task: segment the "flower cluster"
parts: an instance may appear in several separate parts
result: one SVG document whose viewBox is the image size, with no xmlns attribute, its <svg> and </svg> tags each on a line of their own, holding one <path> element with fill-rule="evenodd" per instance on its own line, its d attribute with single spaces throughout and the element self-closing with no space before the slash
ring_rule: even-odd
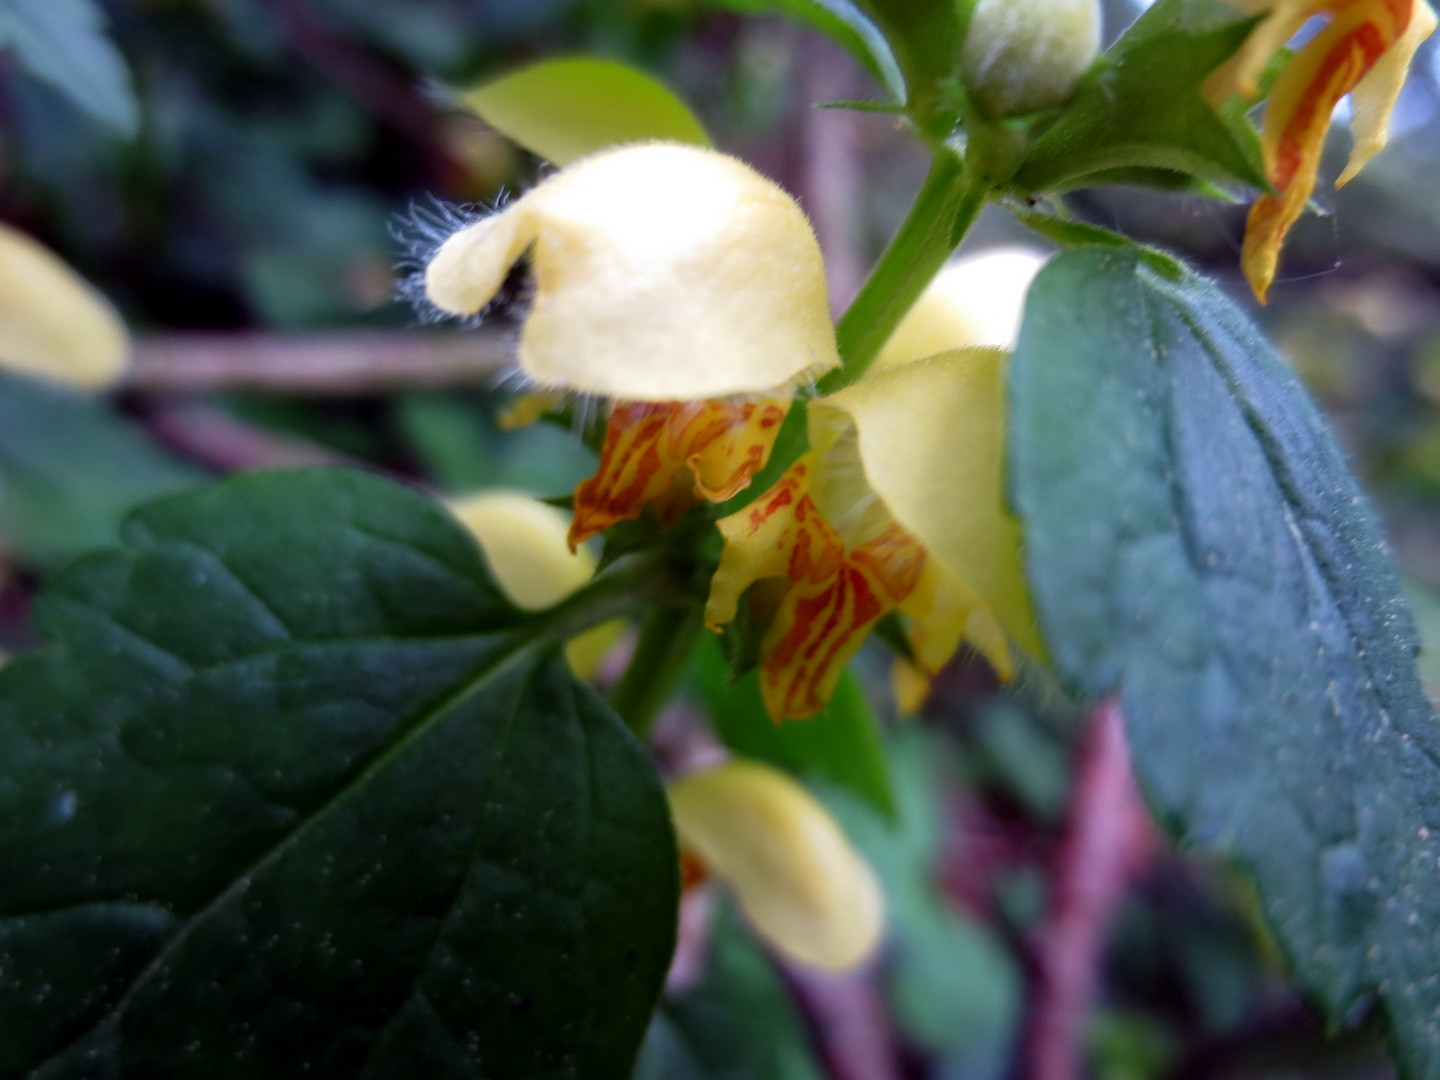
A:
<svg viewBox="0 0 1440 1080">
<path fill-rule="evenodd" d="M 808 223 L 792 199 L 745 165 L 711 150 L 668 144 L 640 144 L 596 154 L 556 174 L 500 212 L 463 227 L 440 246 L 424 271 L 424 294 L 441 311 L 464 316 L 483 310 L 522 256 L 534 278 L 534 298 L 520 338 L 518 366 L 537 388 L 601 396 L 610 409 L 597 473 L 576 488 L 569 539 L 572 546 L 646 510 L 668 523 L 698 501 L 723 502 L 742 492 L 765 464 L 797 388 L 838 363 L 819 252 Z M 907 619 L 910 654 L 899 679 L 904 704 L 914 705 L 932 676 L 967 638 L 1005 675 L 1011 666 L 1007 635 L 1026 650 L 1039 652 L 1019 567 L 1019 531 L 1002 506 L 1000 476 L 1003 353 L 993 349 L 945 352 L 992 337 L 1009 338 L 1035 257 L 1005 252 L 980 269 L 942 274 L 899 330 L 874 372 L 859 384 L 807 405 L 810 451 L 744 509 L 718 522 L 724 546 L 705 616 L 712 629 L 722 632 L 745 602 L 771 626 L 762 643 L 761 686 L 773 719 L 808 718 L 824 707 L 844 667 L 877 621 L 891 611 Z M 966 327 L 956 283 L 968 275 L 969 285 L 988 277 L 1020 284 L 996 304 L 1002 325 Z"/>
</svg>

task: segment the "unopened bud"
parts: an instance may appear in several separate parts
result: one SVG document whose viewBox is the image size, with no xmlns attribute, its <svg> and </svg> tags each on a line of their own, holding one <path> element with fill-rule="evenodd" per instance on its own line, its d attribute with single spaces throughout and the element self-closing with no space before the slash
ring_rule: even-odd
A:
<svg viewBox="0 0 1440 1080">
<path fill-rule="evenodd" d="M 962 69 L 967 87 L 985 114 L 998 119 L 1054 108 L 1066 103 L 1098 54 L 1100 42 L 1100 10 L 1098 0 L 978 0 L 972 12 L 961 52 Z"/>
</svg>

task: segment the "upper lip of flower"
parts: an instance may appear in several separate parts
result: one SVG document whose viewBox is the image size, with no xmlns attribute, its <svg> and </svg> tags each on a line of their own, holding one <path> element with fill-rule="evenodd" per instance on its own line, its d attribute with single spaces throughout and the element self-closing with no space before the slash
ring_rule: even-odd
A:
<svg viewBox="0 0 1440 1080">
<path fill-rule="evenodd" d="M 819 247 L 803 214 L 788 194 L 738 160 L 708 149 L 679 144 L 642 142 L 599 153 L 559 171 L 497 213 L 463 228 L 439 246 L 424 273 L 425 294 L 438 309 L 456 315 L 472 315 L 488 304 L 513 264 L 528 255 L 535 285 L 533 304 L 522 331 L 517 359 L 521 371 L 539 385 L 633 401 L 681 401 L 770 392 L 813 377 L 839 364 Z"/>
</svg>

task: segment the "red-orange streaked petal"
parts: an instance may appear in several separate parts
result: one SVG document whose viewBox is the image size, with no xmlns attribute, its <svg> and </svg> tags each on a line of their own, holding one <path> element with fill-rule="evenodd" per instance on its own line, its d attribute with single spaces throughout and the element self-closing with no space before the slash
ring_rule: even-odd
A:
<svg viewBox="0 0 1440 1080">
<path fill-rule="evenodd" d="M 817 511 L 811 514 L 801 535 L 808 535 L 810 548 L 831 554 L 828 559 L 793 560 L 792 585 L 762 648 L 761 690 L 769 712 L 775 720 L 808 718 L 826 705 L 844 668 L 857 651 L 874 623 L 901 603 L 915 587 L 927 562 L 927 553 L 912 536 L 897 526 L 847 554 L 839 536 Z"/>
<path fill-rule="evenodd" d="M 799 525 L 796 519 L 796 504 L 803 499 L 814 509 L 808 494 L 809 476 L 814 466 L 814 455 L 804 455 L 769 489 L 744 509 L 717 522 L 724 544 L 721 561 L 713 577 L 705 611 L 705 623 L 710 630 L 718 631 L 735 618 L 741 596 L 752 584 L 765 578 L 787 578 Z"/>
<path fill-rule="evenodd" d="M 846 664 L 855 655 L 868 631 L 890 607 L 879 582 L 868 569 L 846 559 L 838 573 L 819 582 L 807 581 L 793 584 L 762 647 L 761 690 L 769 714 L 776 720 L 807 718 L 824 708 Z"/>
<path fill-rule="evenodd" d="M 788 399 L 772 399 L 715 409 L 716 402 L 708 402 L 710 417 L 699 422 L 710 427 L 696 438 L 684 440 L 683 445 L 688 448 L 687 463 L 694 477 L 696 495 L 712 502 L 723 502 L 746 488 L 753 477 L 767 462 L 788 407 Z"/>
<path fill-rule="evenodd" d="M 670 490 L 684 464 L 683 459 L 667 459 L 662 452 L 666 429 L 675 406 L 669 403 L 627 403 L 616 406 L 610 415 L 596 473 L 578 485 L 574 495 L 574 514 L 568 540 L 572 548 L 621 521 L 639 516 L 647 505 L 656 501 Z"/>
<path fill-rule="evenodd" d="M 1275 84 L 1267 106 L 1262 135 L 1266 172 L 1277 194 L 1260 196 L 1252 207 L 1247 224 L 1241 264 L 1257 298 L 1264 303 L 1275 275 L 1281 244 L 1310 199 L 1333 109 L 1404 35 L 1417 0 L 1352 0 L 1334 10 L 1333 20 L 1295 56 Z"/>
<path fill-rule="evenodd" d="M 807 454 L 751 506 L 718 522 L 725 546 L 706 610 L 706 623 L 715 629 L 733 619 L 743 591 L 759 580 L 783 578 L 788 586 L 762 648 L 760 683 L 767 710 L 774 720 L 808 718 L 826 705 L 840 675 L 877 619 L 901 604 L 921 579 L 929 556 L 911 535 L 897 525 L 848 552 L 839 532 L 823 517 L 808 490 L 815 459 Z"/>
<path fill-rule="evenodd" d="M 720 502 L 742 491 L 768 459 L 789 399 L 777 398 L 755 402 L 711 401 L 619 404 L 611 411 L 596 474 L 576 487 L 570 543 L 574 546 L 619 522 L 637 517 L 650 505 L 665 519 L 678 515 L 693 498 Z"/>
</svg>

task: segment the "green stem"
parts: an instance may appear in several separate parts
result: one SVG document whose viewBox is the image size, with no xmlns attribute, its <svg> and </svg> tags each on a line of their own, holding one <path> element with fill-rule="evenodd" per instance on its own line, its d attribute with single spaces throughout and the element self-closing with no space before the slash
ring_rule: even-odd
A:
<svg viewBox="0 0 1440 1080">
<path fill-rule="evenodd" d="M 675 607 L 658 604 L 651 607 L 641 624 L 633 656 L 611 695 L 611 705 L 619 716 L 642 742 L 646 740 L 656 719 L 673 692 L 674 686 L 688 661 L 701 628 L 701 612 L 697 605 Z"/>
<path fill-rule="evenodd" d="M 868 368 L 903 317 L 961 241 L 988 200 L 989 193 L 984 186 L 968 178 L 962 161 L 945 146 L 936 147 L 930 170 L 907 215 L 837 327 L 837 344 L 844 365 L 820 381 L 820 392 L 828 393 L 855 382 Z"/>
<path fill-rule="evenodd" d="M 539 613 L 527 628 L 532 640 L 564 641 L 594 626 L 634 610 L 638 605 L 657 601 L 679 586 L 667 558 L 653 555 L 633 557 L 618 563 L 554 606 Z"/>
</svg>

